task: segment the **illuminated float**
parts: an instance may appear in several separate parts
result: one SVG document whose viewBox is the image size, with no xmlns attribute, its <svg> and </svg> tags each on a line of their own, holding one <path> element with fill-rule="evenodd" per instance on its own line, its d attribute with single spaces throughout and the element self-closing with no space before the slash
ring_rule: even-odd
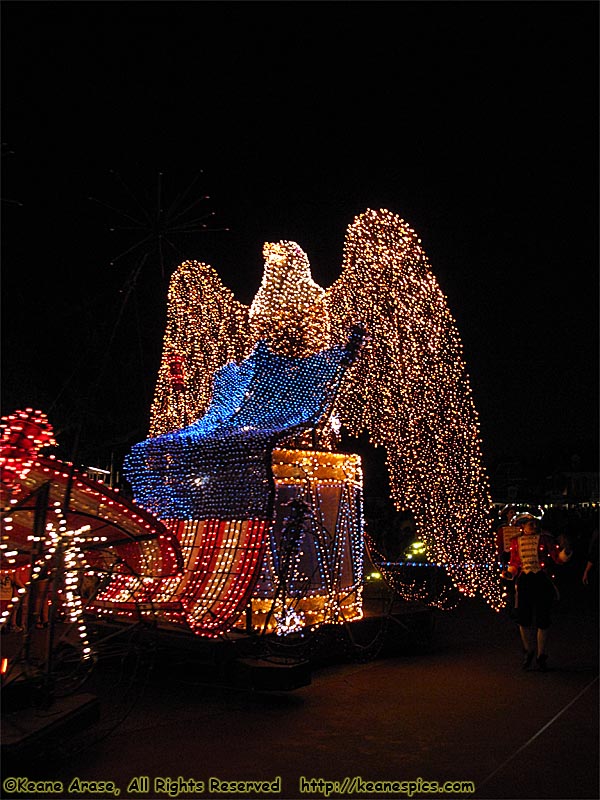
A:
<svg viewBox="0 0 600 800">
<path fill-rule="evenodd" d="M 132 448 L 123 465 L 136 502 L 120 500 L 125 536 L 95 550 L 68 516 L 93 501 L 93 489 L 83 480 L 43 473 L 62 484 L 71 481 L 68 502 L 58 501 L 67 522 L 55 525 L 54 538 L 72 537 L 83 570 L 102 578 L 86 602 L 86 613 L 115 620 L 150 618 L 160 627 L 184 629 L 210 639 L 238 632 L 283 634 L 361 618 L 364 544 L 385 578 L 401 590 L 401 582 L 364 528 L 361 461 L 357 455 L 339 452 L 340 429 L 355 437 L 366 431 L 372 444 L 385 448 L 392 500 L 397 509 L 411 511 L 430 564 L 444 571 L 453 587 L 468 597 L 479 593 L 496 611 L 502 607 L 491 524 L 492 504 L 481 460 L 479 429 L 458 331 L 417 236 L 405 222 L 388 210 L 369 210 L 357 217 L 347 230 L 341 275 L 327 290 L 313 282 L 307 255 L 291 241 L 264 244 L 265 267 L 261 286 L 249 307 L 237 301 L 210 265 L 194 261 L 184 262 L 171 277 L 163 352 L 151 411 L 149 437 Z M 43 480 L 40 458 L 30 470 L 29 482 Z M 103 489 L 101 506 L 106 517 L 108 491 Z M 28 482 L 20 476 L 16 482 L 25 493 Z"/>
</svg>

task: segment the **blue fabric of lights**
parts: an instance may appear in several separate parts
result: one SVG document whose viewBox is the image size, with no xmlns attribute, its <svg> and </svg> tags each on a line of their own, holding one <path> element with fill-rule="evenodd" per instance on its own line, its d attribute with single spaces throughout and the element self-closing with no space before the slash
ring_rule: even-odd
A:
<svg viewBox="0 0 600 800">
<path fill-rule="evenodd" d="M 354 360 L 363 338 L 363 329 L 354 328 L 345 347 L 336 346 L 304 358 L 285 357 L 272 353 L 264 341 L 259 341 L 250 356 L 240 364 L 230 361 L 215 374 L 212 400 L 204 416 L 185 428 L 140 442 L 134 446 L 124 461 L 124 473 L 132 488 L 136 502 L 163 520 L 207 519 L 213 517 L 225 519 L 266 519 L 270 516 L 273 491 L 271 452 L 280 440 L 314 428 L 328 411 L 347 366 Z"/>
</svg>

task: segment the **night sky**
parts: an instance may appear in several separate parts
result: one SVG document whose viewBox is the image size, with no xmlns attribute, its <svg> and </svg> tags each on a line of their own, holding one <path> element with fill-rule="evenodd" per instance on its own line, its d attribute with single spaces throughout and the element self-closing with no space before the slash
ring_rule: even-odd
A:
<svg viewBox="0 0 600 800">
<path fill-rule="evenodd" d="M 327 287 L 339 276 L 345 232 L 355 215 L 369 208 L 387 208 L 403 217 L 418 233 L 459 329 L 481 425 L 484 464 L 492 471 L 500 461 L 530 460 L 542 471 L 569 467 L 571 455 L 579 454 L 582 467 L 598 468 L 598 4 L 594 2 L 9 2 L 2 5 L 2 414 L 28 406 L 44 410 L 54 425 L 63 457 L 104 467 L 146 436 L 152 395 L 162 347 L 168 279 L 179 262 L 191 258 L 211 263 L 240 301 L 250 303 L 261 281 L 263 241 L 293 239 L 308 253 L 315 281 Z M 168 229 L 160 254 L 155 222 L 159 207 L 195 229 L 187 234 Z"/>
</svg>

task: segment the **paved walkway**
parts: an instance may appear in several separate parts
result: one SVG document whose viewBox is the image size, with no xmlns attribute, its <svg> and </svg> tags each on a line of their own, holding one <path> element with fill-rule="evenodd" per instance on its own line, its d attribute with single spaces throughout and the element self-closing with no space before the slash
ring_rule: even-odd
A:
<svg viewBox="0 0 600 800">
<path fill-rule="evenodd" d="M 549 648 L 551 656 L 548 673 L 523 672 L 516 624 L 477 601 L 464 600 L 455 610 L 435 613 L 436 624 L 429 647 L 403 649 L 375 660 L 349 661 L 314 668 L 310 685 L 289 692 L 263 693 L 209 685 L 191 653 L 178 652 L 151 658 L 145 648 L 132 647 L 125 664 L 114 664 L 97 679 L 102 711 L 101 722 L 75 736 L 76 745 L 28 766 L 26 774 L 36 779 L 60 780 L 67 791 L 72 779 L 113 781 L 121 790 L 120 797 L 147 800 L 172 796 L 183 798 L 318 798 L 327 796 L 348 798 L 453 797 L 580 800 L 600 797 L 598 774 L 598 619 L 585 610 L 578 597 L 566 597 L 555 610 Z M 470 783 L 473 787 L 446 786 L 446 791 L 428 791 L 425 781 Z M 250 785 L 226 786 L 225 782 L 269 781 L 275 790 L 271 794 Z M 110 797 L 75 790 L 63 797 Z M 147 786 L 131 782 L 142 775 L 149 778 Z M 31 797 L 62 797 L 55 793 L 37 794 Z M 4 797 L 28 796 L 4 791 Z"/>
</svg>

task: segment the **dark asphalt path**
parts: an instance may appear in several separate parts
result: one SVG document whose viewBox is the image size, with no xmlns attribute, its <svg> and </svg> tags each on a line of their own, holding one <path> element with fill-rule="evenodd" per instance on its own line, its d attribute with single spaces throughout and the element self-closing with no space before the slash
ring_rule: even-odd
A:
<svg viewBox="0 0 600 800">
<path fill-rule="evenodd" d="M 79 745 L 64 762 L 55 757 L 29 769 L 32 777 L 62 780 L 66 787 L 76 775 L 80 779 L 114 781 L 121 789 L 120 797 L 147 800 L 170 795 L 153 791 L 155 778 L 190 779 L 205 783 L 205 791 L 180 790 L 178 798 L 298 798 L 325 797 L 326 784 L 312 783 L 313 791 L 301 792 L 301 778 L 347 782 L 342 793 L 331 792 L 331 797 L 407 797 L 407 790 L 379 791 L 363 781 L 470 781 L 476 791 L 415 791 L 413 797 L 463 797 L 522 800 L 540 798 L 582 799 L 600 797 L 598 774 L 598 618 L 586 611 L 578 597 L 565 599 L 556 608 L 550 633 L 548 673 L 523 672 L 517 627 L 506 616 L 492 612 L 480 601 L 465 600 L 453 611 L 439 612 L 429 647 L 409 648 L 376 660 L 330 664 L 313 669 L 311 684 L 291 692 L 265 693 L 210 686 L 202 682 L 186 654 L 154 660 L 152 670 L 138 663 L 133 685 L 111 679 L 102 691 L 105 737 L 95 742 L 95 727 L 79 736 Z M 271 795 L 250 790 L 211 794 L 206 787 L 210 776 L 229 781 L 272 780 L 281 777 L 281 790 Z M 150 791 L 137 794 L 125 790 L 135 776 L 149 776 Z M 124 698 L 137 699 L 123 719 L 127 707 Z M 111 716 L 117 726 L 109 732 Z"/>
</svg>

